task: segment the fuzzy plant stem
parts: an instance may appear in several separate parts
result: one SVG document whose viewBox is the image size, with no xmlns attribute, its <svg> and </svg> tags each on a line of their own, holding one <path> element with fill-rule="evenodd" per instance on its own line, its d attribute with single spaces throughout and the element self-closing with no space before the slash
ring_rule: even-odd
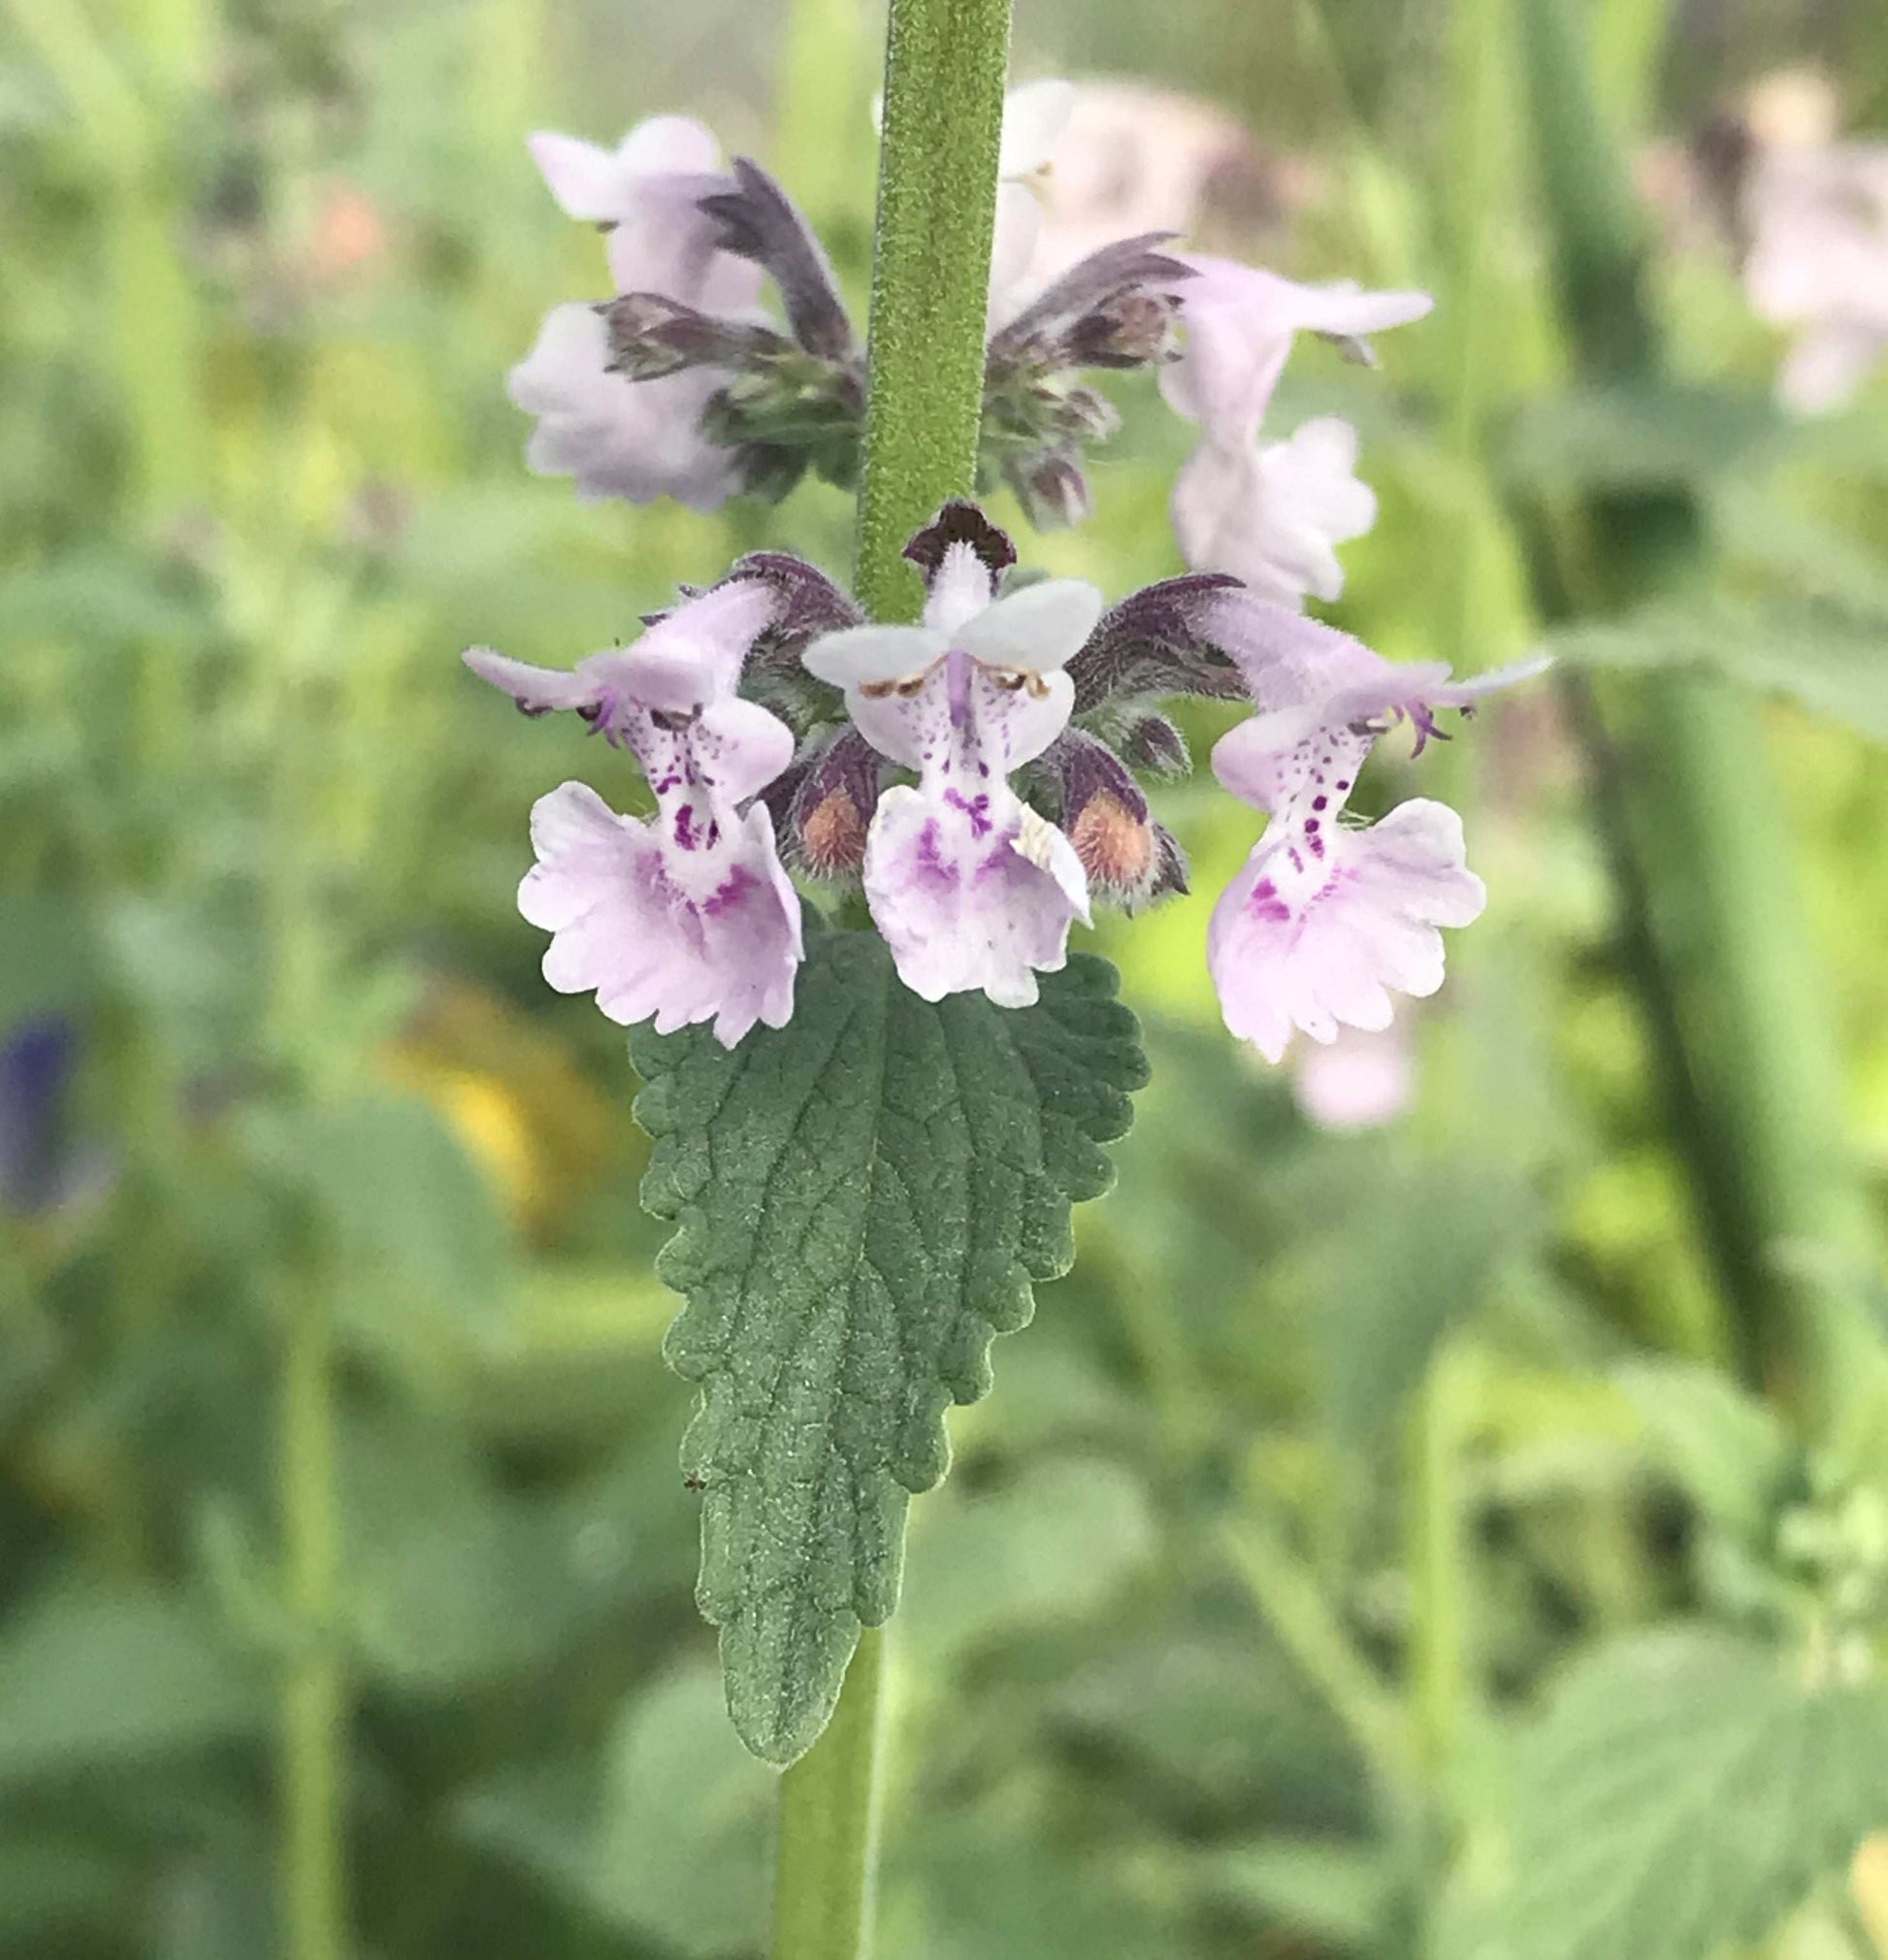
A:
<svg viewBox="0 0 1888 1960">
<path fill-rule="evenodd" d="M 869 334 L 867 418 L 860 492 L 856 590 L 873 618 L 906 620 L 916 611 L 921 584 L 901 555 L 904 544 L 945 500 L 973 492 L 983 387 L 986 312 L 1009 36 L 1009 0 L 891 0 Z M 772 1960 L 856 1960 L 869 1949 L 876 1858 L 879 1772 L 883 1724 L 883 1635 L 868 1628 L 854 1654 L 834 1715 L 819 1741 L 782 1779 L 773 1909 Z"/>
<path fill-rule="evenodd" d="M 895 622 L 915 614 L 922 587 L 900 554 L 905 543 L 946 499 L 972 492 L 982 401 L 989 275 L 1009 36 L 1009 0 L 892 0 L 870 316 L 868 404 L 859 510 L 856 592 L 873 618 Z"/>
<path fill-rule="evenodd" d="M 1622 905 L 1635 972 L 1745 1377 L 1794 1404 L 1816 1430 L 1839 1423 L 1870 1361 L 1858 1320 L 1834 1292 L 1777 1257 L 1792 1242 L 1855 1254 L 1868 1240 L 1858 1173 L 1844 1147 L 1841 1078 L 1831 1006 L 1811 956 L 1755 704 L 1720 683 L 1672 673 L 1628 690 L 1570 688 Z M 1517 47 L 1531 112 L 1537 177 L 1564 331 L 1576 368 L 1589 385 L 1657 387 L 1664 368 L 1658 327 L 1644 294 L 1644 226 L 1597 97 L 1584 19 L 1566 0 L 1516 0 Z M 1695 579 L 1703 555 L 1701 513 L 1686 489 L 1595 493 L 1574 510 L 1530 516 L 1537 599 L 1545 615 L 1624 607 Z"/>
</svg>

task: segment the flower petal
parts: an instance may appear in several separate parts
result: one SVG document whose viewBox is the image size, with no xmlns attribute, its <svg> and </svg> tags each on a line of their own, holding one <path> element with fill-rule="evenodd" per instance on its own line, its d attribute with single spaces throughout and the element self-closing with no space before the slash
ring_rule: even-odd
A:
<svg viewBox="0 0 1888 1960">
<path fill-rule="evenodd" d="M 1464 865 L 1460 817 L 1441 803 L 1418 800 L 1401 805 L 1370 830 L 1329 833 L 1328 854 L 1318 860 L 1293 859 L 1291 833 L 1262 840 L 1216 908 L 1209 933 L 1209 962 L 1228 1029 L 1276 1062 L 1295 1027 L 1319 1041 L 1332 1040 L 1340 1025 L 1378 1029 L 1391 1023 L 1390 991 L 1424 996 L 1441 986 L 1445 957 L 1438 928 L 1469 925 L 1485 904 L 1485 887 Z"/>
<path fill-rule="evenodd" d="M 570 710 L 586 705 L 595 698 L 595 691 L 579 672 L 544 669 L 502 655 L 493 649 L 480 646 L 465 650 L 463 661 L 475 675 L 512 697 L 526 712 L 536 714 L 553 710 Z"/>
<path fill-rule="evenodd" d="M 508 376 L 513 404 L 539 419 L 527 450 L 527 463 L 537 474 L 572 475 L 585 501 L 613 496 L 640 505 L 667 495 L 699 510 L 716 509 L 736 485 L 738 470 L 733 450 L 706 441 L 698 429 L 701 410 L 722 380 L 717 370 L 693 370 L 655 380 L 633 382 L 608 371 L 607 326 L 589 305 L 573 303 L 555 308 L 546 317 L 532 352 Z"/>
<path fill-rule="evenodd" d="M 868 838 L 863 877 L 874 922 L 889 945 L 904 985 L 929 1001 L 954 993 L 982 990 L 998 1006 L 1028 1006 L 1038 997 L 1037 972 L 1058 970 L 1065 964 L 1068 927 L 1087 910 L 1086 882 L 1072 852 L 1032 831 L 1025 841 L 1022 806 L 1010 796 L 1007 811 L 993 796 L 981 806 L 944 803 L 902 785 L 882 793 Z"/>
<path fill-rule="evenodd" d="M 1100 591 L 1083 580 L 1052 579 L 1025 587 L 996 600 L 957 629 L 952 643 L 985 665 L 1042 674 L 1061 668 L 1081 649 L 1099 620 L 1105 604 Z"/>
<path fill-rule="evenodd" d="M 568 215 L 580 220 L 602 223 L 617 221 L 623 214 L 628 186 L 620 153 L 568 135 L 546 131 L 528 137 L 528 147 L 555 200 Z"/>
<path fill-rule="evenodd" d="M 999 179 L 1012 180 L 1030 176 L 1050 166 L 1055 148 L 1067 124 L 1076 99 L 1075 85 L 1067 80 L 1047 78 L 1010 89 L 1005 98 L 999 162 Z"/>
<path fill-rule="evenodd" d="M 809 672 L 834 686 L 851 689 L 869 684 L 903 680 L 922 673 L 943 657 L 949 646 L 948 637 L 924 627 L 864 625 L 821 636 L 806 646 L 801 660 Z"/>
<path fill-rule="evenodd" d="M 656 827 L 615 814 L 585 785 L 569 782 L 539 800 L 533 810 L 533 843 L 538 862 L 520 886 L 519 908 L 528 921 L 554 932 L 542 965 L 547 983 L 562 993 L 595 992 L 601 1011 L 623 1026 L 653 1020 L 659 1032 L 712 1019 L 718 1040 L 732 1047 L 759 1020 L 779 1027 L 791 1016 L 796 970 L 802 954 L 798 900 L 780 867 L 767 813 L 759 804 L 737 823 L 717 860 L 715 881 L 703 897 L 695 897 L 674 880 Z"/>
</svg>

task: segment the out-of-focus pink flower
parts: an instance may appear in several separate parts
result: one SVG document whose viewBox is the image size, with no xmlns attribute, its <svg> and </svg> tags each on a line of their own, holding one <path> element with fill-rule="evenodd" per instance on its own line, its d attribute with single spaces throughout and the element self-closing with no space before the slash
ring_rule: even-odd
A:
<svg viewBox="0 0 1888 1960">
<path fill-rule="evenodd" d="M 572 476 L 583 502 L 615 497 L 639 505 L 667 496 L 701 511 L 716 508 L 738 484 L 736 453 L 700 436 L 698 423 L 706 402 L 728 379 L 724 371 L 700 367 L 647 381 L 608 372 L 609 350 L 607 324 L 590 305 L 579 302 L 558 306 L 546 316 L 532 353 L 510 373 L 507 389 L 514 404 L 537 420 L 526 450 L 528 466 L 537 474 Z"/>
<path fill-rule="evenodd" d="M 1778 395 L 1787 406 L 1804 414 L 1825 413 L 1847 405 L 1888 349 L 1888 144 L 1860 142 L 1761 151 L 1751 167 L 1743 201 L 1743 219 L 1749 242 L 1742 276 L 1751 305 L 1762 318 L 1796 333 L 1778 378 Z"/>
<path fill-rule="evenodd" d="M 1301 1045 L 1294 1056 L 1289 1079 L 1293 1095 L 1304 1115 L 1318 1127 L 1334 1131 L 1351 1131 L 1383 1127 L 1407 1112 L 1415 1089 L 1415 1068 L 1404 1022 L 1374 1031 L 1341 1027 L 1332 1042 Z"/>
<path fill-rule="evenodd" d="M 1011 771 L 1041 754 L 1065 728 L 1074 691 L 1063 667 L 1088 638 L 1102 611 L 1100 594 L 1078 581 L 1051 580 L 994 597 L 1004 560 L 979 556 L 978 536 L 998 537 L 973 512 L 979 535 L 949 536 L 953 506 L 939 523 L 923 625 L 864 626 L 823 636 L 802 656 L 810 672 L 843 689 L 856 727 L 880 753 L 919 773 L 917 787 L 894 787 L 880 795 L 864 847 L 863 883 L 871 912 L 905 984 L 927 1000 L 979 989 L 1000 1006 L 1026 1006 L 1038 998 L 1037 973 L 1063 967 L 1070 925 L 1090 918 L 1087 874 L 1066 835 L 1021 800 L 1008 780 Z"/>
<path fill-rule="evenodd" d="M 560 306 L 546 317 L 533 351 L 509 376 L 510 398 L 538 423 L 527 451 L 528 465 L 538 474 L 571 475 L 585 500 L 616 497 L 641 504 L 668 495 L 700 510 L 716 507 L 736 486 L 739 475 L 735 454 L 700 434 L 700 411 L 730 375 L 707 366 L 646 381 L 610 372 L 608 328 L 590 307 Z M 717 221 L 701 208 L 701 199 L 732 188 L 711 132 L 685 117 L 655 117 L 635 127 L 613 151 L 557 133 L 541 132 L 529 139 L 532 152 L 554 197 L 569 215 L 604 226 L 610 268 L 618 292 L 649 292 L 702 312 L 735 316 L 754 307 L 763 276 L 760 267 L 720 247 Z"/>
<path fill-rule="evenodd" d="M 734 693 L 749 648 L 775 619 L 778 597 L 762 579 L 732 580 L 676 608 L 629 648 L 593 655 L 570 673 L 535 668 L 478 647 L 465 656 L 473 672 L 511 695 L 528 713 L 572 709 L 613 743 L 635 752 L 655 794 L 657 812 L 649 821 L 620 816 L 584 784 L 566 783 L 537 801 L 531 822 L 537 864 L 519 888 L 520 912 L 555 935 L 542 963 L 545 978 L 560 993 L 595 992 L 602 1013 L 625 1026 L 652 1019 L 659 1033 L 711 1019 L 717 1039 L 732 1048 L 758 1021 L 776 1028 L 790 1019 L 802 949 L 799 901 L 779 862 L 770 816 L 758 795 L 793 761 L 794 735 L 772 713 Z"/>
<path fill-rule="evenodd" d="M 1209 961 L 1227 1027 L 1274 1062 L 1282 1058 L 1294 1028 L 1322 1043 L 1334 1039 L 1340 1025 L 1376 1031 L 1391 1025 L 1393 992 L 1424 997 L 1442 985 L 1445 959 L 1439 928 L 1471 924 L 1485 904 L 1485 888 L 1465 865 L 1461 821 L 1452 809 L 1425 799 L 1406 802 L 1371 826 L 1351 829 L 1339 823 L 1362 765 L 1380 735 L 1400 720 L 1412 722 L 1420 744 L 1435 734 L 1438 709 L 1473 707 L 1483 695 L 1541 671 L 1537 661 L 1459 683 L 1442 664 L 1396 667 L 1348 636 L 1240 592 L 1229 592 L 1214 603 L 1211 632 L 1238 666 L 1260 711 L 1222 737 L 1212 754 L 1214 772 L 1229 792 L 1269 815 L 1266 831 L 1216 908 L 1209 931 Z"/>
<path fill-rule="evenodd" d="M 1195 233 L 1220 185 L 1253 185 L 1265 168 L 1255 144 L 1238 120 L 1210 102 L 1135 82 L 1095 80 L 1077 82 L 1037 188 L 1044 213 L 1030 273 L 1045 282 L 1118 239 L 1157 232 L 1185 236 Z"/>
<path fill-rule="evenodd" d="M 319 207 L 309 267 L 317 279 L 335 281 L 358 273 L 385 252 L 388 242 L 387 226 L 378 205 L 352 185 L 342 183 L 330 186 Z"/>
<path fill-rule="evenodd" d="M 1232 572 L 1280 604 L 1299 604 L 1307 594 L 1335 599 L 1344 581 L 1334 546 L 1366 531 L 1375 518 L 1375 496 L 1354 475 L 1356 434 L 1339 418 L 1318 418 L 1286 441 L 1259 447 L 1258 432 L 1297 334 L 1308 330 L 1360 347 L 1368 335 L 1422 317 L 1433 304 L 1422 292 L 1364 292 L 1347 283 L 1308 287 L 1266 271 L 1218 259 L 1185 258 L 1195 274 L 1177 293 L 1185 331 L 1182 356 L 1162 374 L 1162 390 L 1171 407 L 1200 427 L 1202 440 L 1176 481 L 1172 515 L 1183 553 L 1193 570 Z"/>
</svg>

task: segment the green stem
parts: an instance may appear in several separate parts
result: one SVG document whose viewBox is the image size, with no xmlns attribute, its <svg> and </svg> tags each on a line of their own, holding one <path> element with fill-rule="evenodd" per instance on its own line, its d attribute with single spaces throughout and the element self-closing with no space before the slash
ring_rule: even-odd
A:
<svg viewBox="0 0 1888 1960">
<path fill-rule="evenodd" d="M 1346 1728 L 1362 1757 L 1393 1794 L 1405 1799 L 1416 1785 L 1407 1722 L 1395 1698 L 1328 1604 L 1315 1575 L 1251 1501 L 1223 1532 L 1223 1545 L 1229 1561 L 1266 1623 Z"/>
<path fill-rule="evenodd" d="M 985 328 L 1009 28 L 1009 0 L 892 0 L 870 320 L 868 406 L 860 502 L 856 591 L 871 616 L 885 621 L 911 617 L 917 607 L 920 586 L 901 557 L 904 544 L 945 500 L 973 490 L 983 387 Z"/>
<path fill-rule="evenodd" d="M 874 1900 L 878 1843 L 881 1747 L 884 1714 L 882 1631 L 869 1628 L 863 1633 L 832 1717 L 817 1744 L 783 1776 L 776 1863 L 771 1954 L 777 1960 L 851 1960 L 868 1951 Z"/>
<path fill-rule="evenodd" d="M 284 1950 L 287 1960 L 343 1960 L 346 1950 L 343 1863 L 343 1739 L 347 1700 L 337 1623 L 340 1536 L 337 1496 L 332 1335 L 327 1303 L 317 1288 L 297 1288 L 291 1299 L 281 1384 L 280 1491 L 288 1605 L 298 1637 L 287 1660 L 281 1710 L 282 1866 Z"/>
<path fill-rule="evenodd" d="M 973 492 L 983 390 L 985 325 L 1009 33 L 1009 0 L 891 0 L 871 300 L 866 429 L 860 490 L 856 591 L 873 618 L 897 621 L 916 612 L 920 586 L 901 555 L 905 543 L 945 500 Z M 859 1960 L 869 1948 L 877 1850 L 877 1808 L 883 1723 L 881 1633 L 863 1633 L 831 1721 L 818 1743 L 782 1779 L 774 1903 L 772 1960 Z"/>
<path fill-rule="evenodd" d="M 1812 1426 L 1827 1427 L 1874 1378 L 1873 1351 L 1849 1307 L 1775 1256 L 1791 1240 L 1863 1250 L 1869 1235 L 1858 1174 L 1844 1148 L 1840 1065 L 1831 1007 L 1809 950 L 1755 705 L 1712 682 L 1664 675 L 1630 690 L 1602 691 L 1586 733 L 1595 794 L 1639 942 L 1633 970 L 1674 1102 L 1674 1124 L 1748 1378 L 1800 1403 Z M 1644 229 L 1595 92 L 1584 26 L 1567 0 L 1516 0 L 1518 38 L 1563 326 L 1578 368 L 1589 382 L 1656 387 L 1664 371 L 1660 334 L 1644 293 Z M 1586 548 L 1569 551 L 1567 532 L 1532 510 L 1536 596 L 1548 617 L 1578 607 L 1616 608 L 1696 578 L 1703 555 L 1701 513 L 1685 490 L 1594 494 L 1577 514 Z"/>
</svg>

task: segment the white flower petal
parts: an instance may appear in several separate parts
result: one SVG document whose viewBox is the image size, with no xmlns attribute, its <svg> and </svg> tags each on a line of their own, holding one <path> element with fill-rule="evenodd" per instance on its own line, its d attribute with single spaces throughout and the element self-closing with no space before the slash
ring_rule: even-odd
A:
<svg viewBox="0 0 1888 1960">
<path fill-rule="evenodd" d="M 924 672 L 949 650 L 949 637 L 926 627 L 865 625 L 820 636 L 805 648 L 801 659 L 808 671 L 830 684 L 851 689 L 872 683 L 902 680 Z"/>
<path fill-rule="evenodd" d="M 957 630 L 953 642 L 983 664 L 1043 674 L 1060 668 L 1078 652 L 1097 624 L 1105 604 L 1099 590 L 1084 581 L 1052 578 L 1001 597 Z"/>
<path fill-rule="evenodd" d="M 1045 79 L 1011 89 L 1005 98 L 998 175 L 1001 180 L 1014 180 L 1035 174 L 1051 165 L 1055 147 L 1067 126 L 1077 93 L 1073 82 L 1059 79 Z"/>
</svg>

